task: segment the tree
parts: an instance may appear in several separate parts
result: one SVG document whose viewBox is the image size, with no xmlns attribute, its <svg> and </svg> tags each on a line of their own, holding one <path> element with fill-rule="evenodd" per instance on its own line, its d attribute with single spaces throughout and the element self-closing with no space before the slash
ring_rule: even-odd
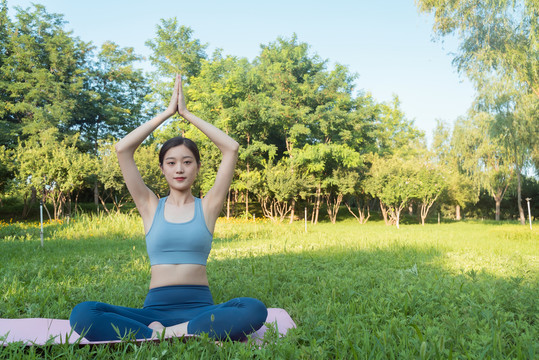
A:
<svg viewBox="0 0 539 360">
<path fill-rule="evenodd" d="M 452 140 L 454 144 L 455 155 L 458 160 L 458 166 L 474 179 L 476 186 L 484 188 L 489 192 L 494 199 L 496 204 L 496 220 L 500 220 L 501 208 L 501 202 L 507 190 L 510 185 L 513 174 L 513 167 L 501 143 L 500 136 L 495 137 L 489 132 L 488 127 L 492 120 L 492 115 L 485 113 L 478 113 L 468 119 L 460 119 L 455 124 Z"/>
<path fill-rule="evenodd" d="M 404 148 L 411 149 L 418 149 L 424 147 L 424 133 L 415 127 L 413 121 L 407 119 L 400 107 L 400 100 L 396 95 L 390 103 L 383 103 L 378 105 L 378 114 L 375 128 L 373 128 L 376 147 L 373 151 L 383 156 L 393 154 Z"/>
<path fill-rule="evenodd" d="M 275 165 L 268 163 L 264 173 L 265 183 L 260 189 L 258 195 L 264 215 L 274 221 L 283 221 L 286 216 L 292 211 L 293 206 L 292 200 L 302 193 L 302 189 L 311 182 L 309 176 L 298 171 L 292 172 L 290 164 L 287 158 L 283 158 Z"/>
<path fill-rule="evenodd" d="M 72 117 L 65 127 L 67 131 L 74 131 L 80 133 L 84 150 L 97 154 L 98 142 L 109 137 L 121 138 L 144 121 L 146 97 L 150 91 L 146 79 L 141 70 L 135 68 L 135 63 L 141 60 L 140 56 L 134 53 L 133 48 L 122 48 L 113 42 L 107 41 L 101 47 L 100 51 L 92 60 L 87 63 L 88 73 L 84 83 L 84 90 L 76 97 L 77 107 Z"/>
<path fill-rule="evenodd" d="M 422 165 L 417 173 L 417 192 L 414 196 L 420 201 L 420 210 L 421 224 L 424 225 L 427 216 L 432 206 L 438 199 L 447 186 L 447 177 L 445 174 L 445 169 L 441 166 L 428 161 L 425 161 Z"/>
<path fill-rule="evenodd" d="M 417 196 L 417 165 L 415 161 L 402 159 L 398 154 L 393 156 L 384 158 L 380 157 L 375 157 L 369 172 L 369 177 L 365 185 L 366 191 L 380 200 L 380 205 L 386 226 L 394 224 L 399 228 L 401 213 L 410 200 Z"/>
<path fill-rule="evenodd" d="M 479 183 L 475 184 L 471 176 L 468 175 L 461 161 L 465 157 L 469 159 L 477 155 L 473 146 L 478 144 L 470 144 L 470 146 L 458 142 L 459 138 L 454 131 L 460 136 L 463 141 L 466 129 L 455 124 L 455 129 L 448 128 L 450 127 L 442 121 L 438 120 L 437 125 L 433 133 L 432 150 L 439 165 L 446 169 L 446 174 L 447 186 L 441 195 L 441 202 L 455 207 L 455 220 L 461 220 L 461 208 L 464 209 L 468 204 L 478 202 L 478 197 Z M 467 150 L 471 150 L 473 153 L 464 154 Z M 457 129 L 463 130 L 460 134 Z"/>
<path fill-rule="evenodd" d="M 5 146 L 0 146 L 0 207 L 2 204 L 2 199 L 5 195 L 10 186 L 11 183 L 14 176 L 13 156 L 13 152 L 5 148 Z"/>
<path fill-rule="evenodd" d="M 153 53 L 150 57 L 152 64 L 156 67 L 157 75 L 168 79 L 173 77 L 174 73 L 180 73 L 186 77 L 188 83 L 191 77 L 197 76 L 200 72 L 202 64 L 202 60 L 207 58 L 205 51 L 207 44 L 202 44 L 199 39 L 192 38 L 194 31 L 189 27 L 179 24 L 176 17 L 168 19 L 162 19 L 160 24 L 157 27 L 156 39 L 146 41 L 146 45 L 151 49 Z"/>
<path fill-rule="evenodd" d="M 461 40 L 459 51 L 454 60 L 459 72 L 465 73 L 476 84 L 476 88 L 481 91 L 488 89 L 494 78 L 495 87 L 503 86 L 504 92 L 498 92 L 499 103 L 505 103 L 503 112 L 496 111 L 498 120 L 503 117 L 502 123 L 513 123 L 512 142 L 521 146 L 527 154 L 537 148 L 537 137 L 530 137 L 527 133 L 538 134 L 539 122 L 536 114 L 518 108 L 523 103 L 511 95 L 513 99 L 509 100 L 505 91 L 507 88 L 516 90 L 520 97 L 528 98 L 525 103 L 539 102 L 539 24 L 539 2 L 532 1 L 489 0 L 485 1 L 469 0 L 446 1 L 442 0 L 417 0 L 419 8 L 422 12 L 434 13 L 434 32 L 441 37 L 456 33 Z M 520 194 L 521 182 L 522 154 L 513 146 L 512 155 L 517 177 L 517 193 Z M 513 112 L 527 113 L 528 133 L 519 131 L 520 126 L 513 122 L 519 117 Z M 525 221 L 519 194 L 518 200 L 520 222 L 524 225 Z M 495 124 L 493 128 L 501 129 Z M 504 125 L 505 131 L 510 127 Z M 532 94 L 533 101 L 529 101 Z"/>
<path fill-rule="evenodd" d="M 9 56 L 10 47 L 10 35 L 13 30 L 13 24 L 8 16 L 8 9 L 6 0 L 2 0 L 0 3 L 0 76 L 0 102 L 0 126 L 2 130 L 0 133 L 0 144 L 8 144 L 12 146 L 14 145 L 13 138 L 13 131 L 15 127 L 15 121 L 9 117 L 10 112 L 8 104 L 9 98 L 9 94 L 7 91 L 7 79 L 4 78 L 4 71 L 3 71 L 5 62 Z"/>
<path fill-rule="evenodd" d="M 525 163 L 529 158 L 532 145 L 536 140 L 533 136 L 533 130 L 539 120 L 539 116 L 534 111 L 539 102 L 533 95 L 525 95 L 520 90 L 513 87 L 514 83 L 505 79 L 494 79 L 488 83 L 488 86 L 481 90 L 476 107 L 481 111 L 485 111 L 493 115 L 488 129 L 492 137 L 496 137 L 500 139 L 500 144 L 505 150 L 508 159 L 513 165 L 515 170 L 517 183 L 517 201 L 520 223 L 525 224 L 525 217 L 522 205 L 521 189 L 522 177 L 521 173 Z"/>
<path fill-rule="evenodd" d="M 335 224 L 339 209 L 344 196 L 350 194 L 354 193 L 359 181 L 358 171 L 362 164 L 362 160 L 360 156 L 357 152 L 345 145 L 329 144 L 325 153 L 325 172 L 322 182 L 322 187 L 326 201 L 327 211 L 331 222 Z"/>
<path fill-rule="evenodd" d="M 189 102 L 189 97 L 186 92 L 191 82 L 191 78 L 198 76 L 201 70 L 203 60 L 208 57 L 205 51 L 208 45 L 202 44 L 200 40 L 193 37 L 194 31 L 189 27 L 179 24 L 176 18 L 162 19 L 160 24 L 158 24 L 155 38 L 147 41 L 146 45 L 151 49 L 152 53 L 149 58 L 155 70 L 151 75 L 151 83 L 152 91 L 151 98 L 154 108 L 159 108 L 167 105 L 171 95 L 174 82 L 170 79 L 173 79 L 175 74 L 181 73 L 184 78 L 183 83 L 186 95 L 186 101 Z"/>
<path fill-rule="evenodd" d="M 539 25 L 539 5 L 538 1 L 506 0 L 458 0 L 454 1 L 436 0 L 416 0 L 419 10 L 426 13 L 433 13 L 434 17 L 433 31 L 439 38 L 455 34 L 460 38 L 459 52 L 455 57 L 454 62 L 460 72 L 464 72 L 473 80 L 481 82 L 484 74 L 488 74 L 494 71 L 509 76 L 519 83 L 523 84 L 539 98 Z"/>
<path fill-rule="evenodd" d="M 5 95 L 3 121 L 9 135 L 6 144 L 11 147 L 16 146 L 16 138 L 38 133 L 50 127 L 63 127 L 70 121 L 76 106 L 75 95 L 81 93 L 86 73 L 84 66 L 90 46 L 74 37 L 63 29 L 64 22 L 61 15 L 47 13 L 42 5 L 34 5 L 34 11 L 18 9 L 16 16 L 17 20 L 8 30 L 9 41 L 5 45 L 3 62 L 1 68 L 0 93 Z"/>
<path fill-rule="evenodd" d="M 276 153 L 276 147 L 271 144 L 265 144 L 259 141 L 253 141 L 253 143 L 248 145 L 246 148 L 241 148 L 239 154 L 239 163 L 245 165 L 245 171 L 238 167 L 238 178 L 231 186 L 239 191 L 244 191 L 245 197 L 245 215 L 249 216 L 249 193 L 262 193 L 261 187 L 264 180 L 264 170 L 268 161 L 272 161 L 275 157 Z"/>
<path fill-rule="evenodd" d="M 54 218 L 58 219 L 64 212 L 64 206 L 67 202 L 70 206 L 72 193 L 83 187 L 90 175 L 95 173 L 95 161 L 87 154 L 80 153 L 76 145 L 79 136 L 68 137 L 58 142 L 58 129 L 50 128 L 41 133 L 31 136 L 28 140 L 19 143 L 16 153 L 16 180 L 19 186 L 29 191 L 33 189 L 38 191 L 44 201 L 48 200 L 52 203 L 54 210 Z M 67 214 L 71 212 L 69 206 Z"/>
</svg>

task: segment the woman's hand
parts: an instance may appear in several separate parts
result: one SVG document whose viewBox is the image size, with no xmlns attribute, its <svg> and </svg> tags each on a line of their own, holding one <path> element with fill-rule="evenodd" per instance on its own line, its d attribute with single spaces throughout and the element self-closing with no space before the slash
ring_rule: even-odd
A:
<svg viewBox="0 0 539 360">
<path fill-rule="evenodd" d="M 179 90 L 181 87 L 181 77 L 178 73 L 176 76 L 174 88 L 173 93 L 166 111 L 165 112 L 168 117 L 170 117 L 174 115 L 178 110 L 178 94 Z"/>
<path fill-rule="evenodd" d="M 187 109 L 183 92 L 183 88 L 182 84 L 181 75 L 178 75 L 177 81 L 179 81 L 179 83 L 177 95 L 177 111 L 179 115 L 185 118 L 186 116 L 189 112 Z"/>
</svg>

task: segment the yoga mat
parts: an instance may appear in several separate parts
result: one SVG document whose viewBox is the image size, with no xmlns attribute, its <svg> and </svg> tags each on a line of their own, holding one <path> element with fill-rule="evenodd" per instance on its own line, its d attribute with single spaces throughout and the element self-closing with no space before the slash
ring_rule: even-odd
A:
<svg viewBox="0 0 539 360">
<path fill-rule="evenodd" d="M 24 319 L 0 319 L 0 341 L 4 347 L 15 342 L 21 342 L 28 346 L 35 345 L 51 345 L 65 343 L 73 344 L 78 342 L 81 345 L 104 344 L 121 342 L 119 340 L 113 341 L 108 341 L 92 342 L 80 337 L 77 333 L 72 330 L 69 324 L 69 320 L 38 318 L 26 318 Z M 274 323 L 277 330 L 281 336 L 285 336 L 288 330 L 296 327 L 295 323 L 284 309 L 274 308 L 269 308 L 266 323 Z M 268 328 L 265 324 L 261 329 L 251 335 L 251 338 L 258 342 L 261 342 Z"/>
</svg>

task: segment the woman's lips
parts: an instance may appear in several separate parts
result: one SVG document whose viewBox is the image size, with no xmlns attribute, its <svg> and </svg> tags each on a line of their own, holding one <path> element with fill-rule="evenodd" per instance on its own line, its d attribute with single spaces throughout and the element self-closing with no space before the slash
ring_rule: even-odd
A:
<svg viewBox="0 0 539 360">
<path fill-rule="evenodd" d="M 182 181 L 186 179 L 185 177 L 175 177 L 174 179 L 178 181 Z"/>
</svg>

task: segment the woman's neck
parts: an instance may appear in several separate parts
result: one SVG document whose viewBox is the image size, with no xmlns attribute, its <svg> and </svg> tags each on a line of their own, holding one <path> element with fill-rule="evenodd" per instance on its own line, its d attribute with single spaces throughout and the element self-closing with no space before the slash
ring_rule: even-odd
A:
<svg viewBox="0 0 539 360">
<path fill-rule="evenodd" d="M 191 203 L 194 201 L 194 197 L 190 191 L 189 192 L 185 192 L 175 191 L 171 190 L 168 196 L 167 201 L 169 203 L 173 204 L 177 206 L 181 206 L 186 204 Z"/>
</svg>

